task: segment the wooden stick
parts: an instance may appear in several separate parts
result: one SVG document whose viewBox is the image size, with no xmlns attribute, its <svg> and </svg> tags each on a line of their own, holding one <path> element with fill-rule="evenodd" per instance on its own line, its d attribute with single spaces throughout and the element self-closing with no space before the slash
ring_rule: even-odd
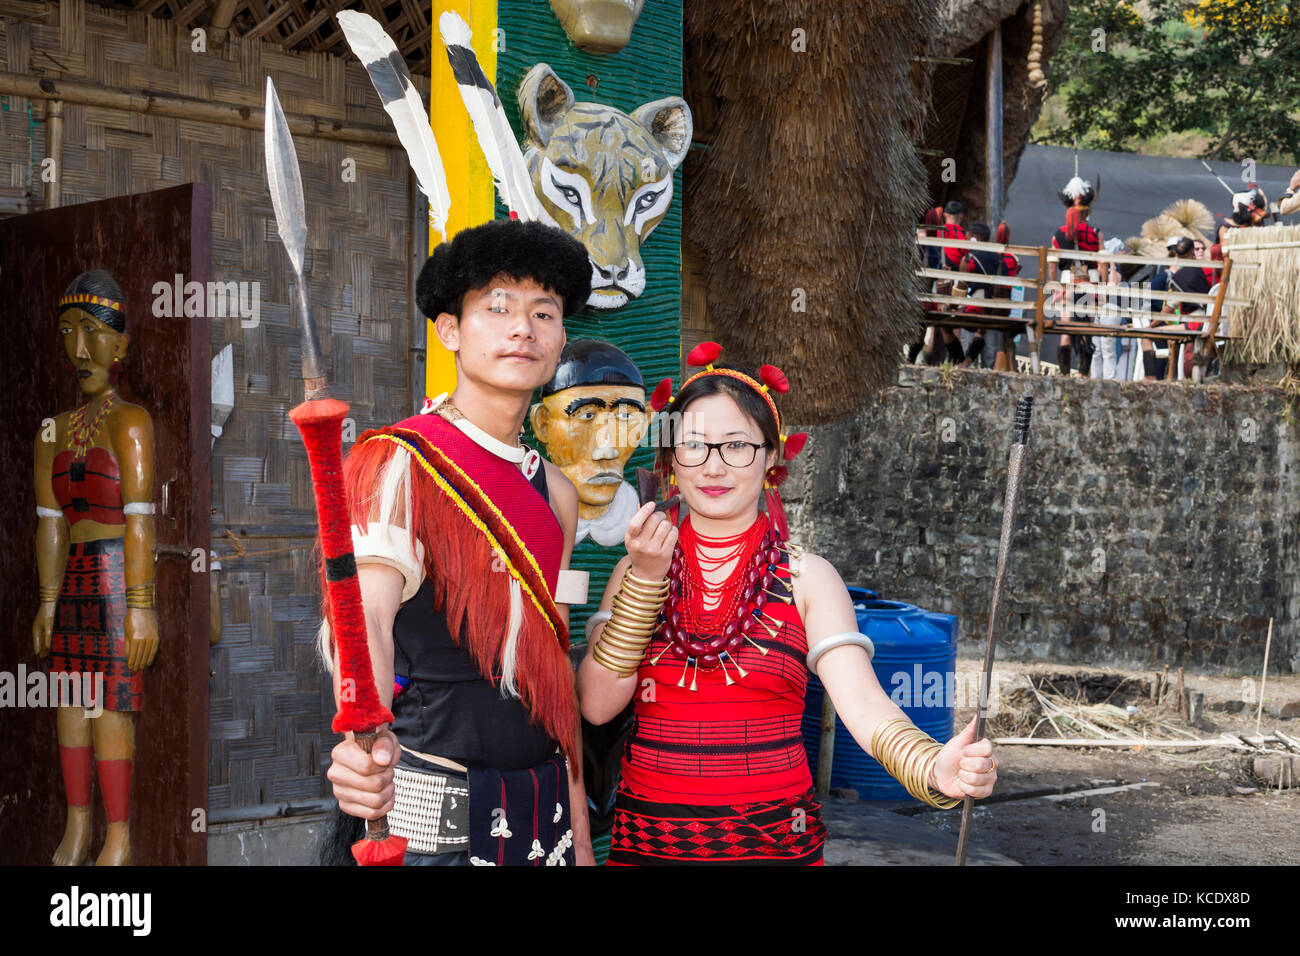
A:
<svg viewBox="0 0 1300 956">
<path fill-rule="evenodd" d="M 1271 616 L 1270 620 L 1265 650 L 1263 670 L 1261 678 L 1261 682 L 1255 729 L 1257 735 L 1259 734 L 1260 724 L 1262 713 L 1269 655 L 1271 646 L 1271 637 L 1274 620 Z"/>
<path fill-rule="evenodd" d="M 1033 397 L 1025 394 L 1017 401 L 1017 411 L 1008 465 L 1007 482 L 988 624 L 985 654 L 980 685 L 979 706 L 975 721 L 974 740 L 979 741 L 983 736 L 987 717 L 992 672 L 996 646 L 996 635 L 1005 588 L 1005 578 L 1015 527 L 1015 518 L 1021 494 L 1022 481 L 1026 466 L 1028 434 L 1033 404 Z M 967 794 L 963 799 L 962 816 L 955 862 L 958 867 L 965 864 L 972 819 L 974 799 Z"/>
<path fill-rule="evenodd" d="M 0 95 L 16 95 L 31 99 L 60 100 L 64 103 L 108 108 L 128 112 L 204 122 L 260 131 L 264 125 L 263 110 L 260 106 L 219 103 L 165 92 L 106 88 L 98 84 L 63 78 L 41 77 L 9 72 L 0 72 Z M 298 114 L 285 114 L 290 130 L 294 135 L 401 148 L 396 134 L 383 128 Z"/>
<path fill-rule="evenodd" d="M 1092 739 L 1029 738 L 1022 737 L 997 738 L 992 742 L 996 745 L 1050 746 L 1131 748 L 1135 747 L 1154 748 L 1194 747 L 1216 746 L 1243 749 L 1258 749 L 1244 742 L 1226 735 L 1219 738 L 1174 740 Z"/>
<path fill-rule="evenodd" d="M 1184 669 L 1181 665 L 1178 670 L 1177 697 L 1177 705 L 1180 716 L 1186 719 L 1187 715 L 1186 708 L 1186 693 L 1184 681 Z"/>
</svg>

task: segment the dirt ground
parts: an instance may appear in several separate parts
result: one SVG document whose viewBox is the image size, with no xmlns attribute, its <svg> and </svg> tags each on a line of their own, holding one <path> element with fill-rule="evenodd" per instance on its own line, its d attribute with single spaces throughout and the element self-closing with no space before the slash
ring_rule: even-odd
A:
<svg viewBox="0 0 1300 956">
<path fill-rule="evenodd" d="M 1170 750 L 999 745 L 996 751 L 1000 777 L 993 796 L 973 812 L 973 844 L 1027 864 L 1103 864 L 1296 865 L 1300 854 L 1300 778 L 1282 789 L 1254 777 L 1252 754 L 1221 747 Z M 1160 719 L 1185 731 L 1185 739 L 1202 739 L 1226 732 L 1254 734 L 1255 702 L 1232 714 L 1223 707 L 1242 706 L 1243 678 L 1184 674 L 1185 687 L 1205 693 L 1205 711 L 1198 727 L 1180 718 L 1169 701 L 1162 702 Z M 1154 674 L 1118 669 L 1008 663 L 995 665 L 995 686 L 1005 692 L 1019 679 L 1051 675 L 1084 681 L 1094 688 L 1131 677 L 1112 694 L 1109 702 L 1125 708 L 1131 703 L 1141 715 L 1154 715 L 1156 703 L 1147 696 Z M 1267 713 L 1273 700 L 1300 700 L 1300 675 L 1268 676 L 1260 734 L 1276 730 L 1300 740 L 1300 719 L 1280 719 Z M 922 812 L 917 817 L 940 829 L 956 833 L 961 823 L 959 813 Z M 1007 733 L 1003 728 L 1019 723 L 1017 709 L 1011 705 L 993 720 L 993 736 L 1029 736 L 1024 732 Z M 975 686 L 982 661 L 962 660 L 958 664 L 959 686 Z M 974 699 L 969 707 L 958 706 L 956 728 L 961 729 L 975 714 Z M 1079 791 L 1146 783 L 1153 786 L 1087 795 Z M 1050 726 L 1043 723 L 1034 736 L 1056 737 Z"/>
</svg>

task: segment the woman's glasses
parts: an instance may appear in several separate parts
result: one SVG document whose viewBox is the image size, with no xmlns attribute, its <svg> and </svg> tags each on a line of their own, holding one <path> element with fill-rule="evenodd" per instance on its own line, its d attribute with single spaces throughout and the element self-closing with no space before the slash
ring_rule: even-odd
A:
<svg viewBox="0 0 1300 956">
<path fill-rule="evenodd" d="M 757 444 L 745 441 L 733 440 L 734 441 L 712 443 L 696 441 L 686 441 L 673 446 L 673 456 L 676 463 L 683 467 L 695 467 L 704 464 L 715 448 L 723 463 L 731 467 L 740 468 L 747 467 L 753 463 L 759 450 L 768 447 L 766 444 Z"/>
</svg>

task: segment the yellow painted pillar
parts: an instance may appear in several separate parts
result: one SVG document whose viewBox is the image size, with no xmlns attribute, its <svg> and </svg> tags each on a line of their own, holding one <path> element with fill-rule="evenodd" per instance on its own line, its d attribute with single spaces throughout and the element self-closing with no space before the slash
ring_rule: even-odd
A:
<svg viewBox="0 0 1300 956">
<path fill-rule="evenodd" d="M 463 229 L 484 223 L 495 217 L 495 196 L 493 180 L 449 65 L 437 22 L 442 12 L 453 9 L 471 26 L 474 50 L 486 75 L 495 85 L 497 62 L 497 0 L 435 0 L 431 9 L 431 40 L 430 115 L 432 128 L 442 158 L 451 199 L 447 233 L 449 239 Z M 432 321 L 427 321 L 426 397 L 452 391 L 456 383 L 454 356 L 442 347 L 436 336 Z M 433 249 L 442 237 L 430 229 L 429 247 Z"/>
</svg>

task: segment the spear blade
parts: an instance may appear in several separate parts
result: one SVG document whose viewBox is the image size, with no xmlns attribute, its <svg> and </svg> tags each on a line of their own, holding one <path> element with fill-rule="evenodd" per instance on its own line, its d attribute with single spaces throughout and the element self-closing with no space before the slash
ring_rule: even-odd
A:
<svg viewBox="0 0 1300 956">
<path fill-rule="evenodd" d="M 318 339 L 312 318 L 304 274 L 304 265 L 307 231 L 303 185 L 296 151 L 285 115 L 281 107 L 272 79 L 268 75 L 264 116 L 264 142 L 267 182 L 276 218 L 279 236 L 289 258 L 295 281 L 295 305 L 301 332 L 301 362 L 307 400 L 323 397 L 326 383 L 321 363 Z"/>
</svg>

